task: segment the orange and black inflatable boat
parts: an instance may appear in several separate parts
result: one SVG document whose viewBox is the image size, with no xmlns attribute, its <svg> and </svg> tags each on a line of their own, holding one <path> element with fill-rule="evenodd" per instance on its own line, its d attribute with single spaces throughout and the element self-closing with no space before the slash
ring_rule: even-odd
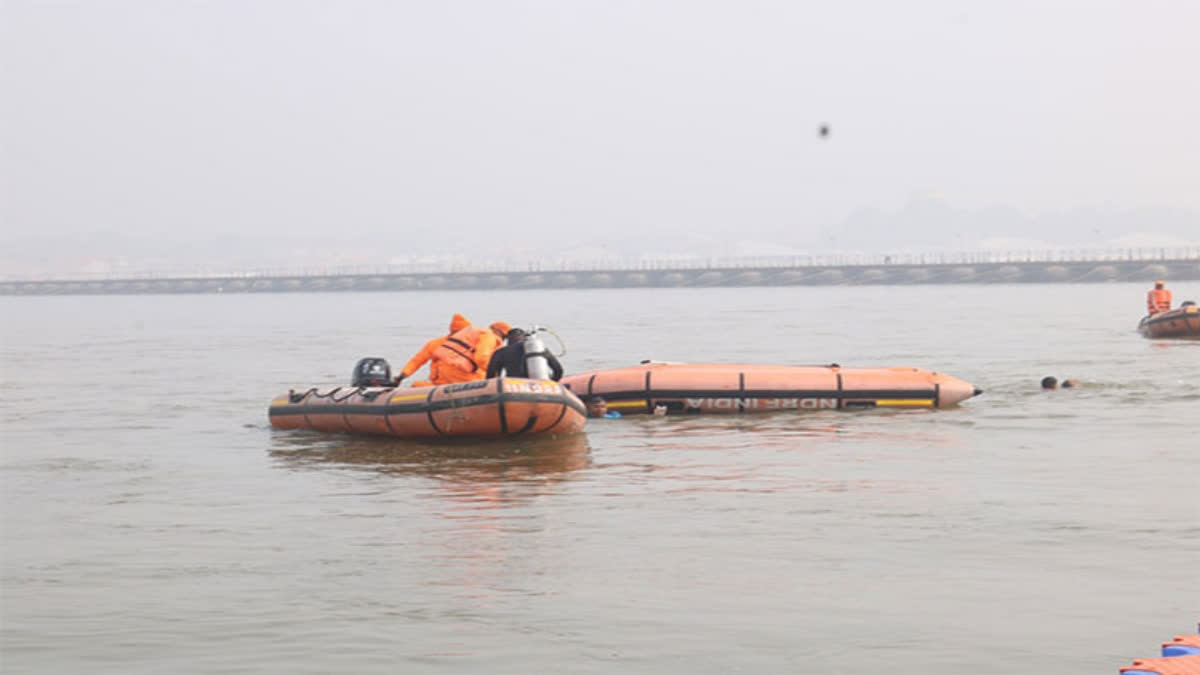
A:
<svg viewBox="0 0 1200 675">
<path fill-rule="evenodd" d="M 273 428 L 297 429 L 413 437 L 463 436 L 468 437 L 507 436 L 579 432 L 585 424 L 586 410 L 578 397 L 556 382 L 500 377 L 486 380 L 438 386 L 410 388 L 352 386 L 334 388 L 324 392 L 314 387 L 302 391 L 292 390 L 275 398 L 269 406 L 269 418 Z"/>
<path fill-rule="evenodd" d="M 1184 305 L 1176 309 L 1147 316 L 1142 319 L 1138 326 L 1138 331 L 1146 338 L 1167 338 L 1200 339 L 1200 308 L 1194 303 L 1184 303 Z"/>
<path fill-rule="evenodd" d="M 982 392 L 969 383 L 958 378 L 915 368 L 843 368 L 835 364 L 827 366 L 791 366 L 781 365 L 651 363 L 631 367 L 586 372 L 563 378 L 562 383 L 585 401 L 602 396 L 608 408 L 624 414 L 653 413 L 657 406 L 663 406 L 669 414 L 729 413 L 880 408 L 941 408 L 951 406 Z"/>
</svg>

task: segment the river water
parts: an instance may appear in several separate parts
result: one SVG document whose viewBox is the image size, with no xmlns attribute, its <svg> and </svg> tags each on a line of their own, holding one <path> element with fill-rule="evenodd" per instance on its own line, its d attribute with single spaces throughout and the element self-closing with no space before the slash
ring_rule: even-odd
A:
<svg viewBox="0 0 1200 675">
<path fill-rule="evenodd" d="M 1146 341 L 1133 331 L 1145 303 L 1142 284 L 772 288 L 1 298 L 3 341 L 0 669 L 5 673 L 727 673 L 1112 673 L 1200 620 L 1200 343 Z M 453 311 L 475 320 L 550 325 L 563 337 L 567 372 L 656 360 L 918 366 L 962 377 L 987 391 L 957 409 L 591 420 L 582 435 L 555 439 L 439 444 L 271 430 L 265 413 L 271 397 L 292 387 L 345 383 L 360 356 L 385 356 L 397 367 L 426 340 L 442 331 Z M 1037 381 L 1045 374 L 1081 380 L 1080 389 L 1042 392 Z M 1176 286 L 1176 299 L 1200 298 L 1200 284 Z"/>
</svg>

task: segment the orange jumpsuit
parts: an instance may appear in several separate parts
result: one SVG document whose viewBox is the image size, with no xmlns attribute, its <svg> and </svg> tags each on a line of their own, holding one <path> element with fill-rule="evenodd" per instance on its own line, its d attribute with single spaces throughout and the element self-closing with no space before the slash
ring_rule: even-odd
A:
<svg viewBox="0 0 1200 675">
<path fill-rule="evenodd" d="M 465 317 L 456 313 L 449 324 L 450 330 L 448 334 L 428 341 L 405 365 L 400 372 L 405 378 L 410 377 L 427 362 L 431 361 L 437 348 L 456 332 L 471 325 Z M 410 386 L 427 386 L 431 384 L 441 384 L 439 374 L 439 364 L 435 359 L 430 365 L 430 376 L 428 381 L 413 382 Z"/>
<path fill-rule="evenodd" d="M 1147 310 L 1150 315 L 1168 311 L 1170 310 L 1172 299 L 1171 292 L 1164 288 L 1156 288 L 1149 291 L 1147 295 Z"/>
<path fill-rule="evenodd" d="M 437 367 L 437 375 L 434 384 L 441 384 L 476 381 L 486 379 L 487 367 L 494 352 L 500 345 L 501 339 L 493 329 L 481 329 L 474 326 L 469 326 L 447 337 L 443 342 L 434 349 L 432 358 Z"/>
<path fill-rule="evenodd" d="M 475 351 L 475 362 L 481 369 L 484 374 L 480 379 L 486 379 L 486 373 L 488 366 L 495 351 L 501 347 L 503 340 L 492 330 L 487 330 L 480 338 Z"/>
</svg>

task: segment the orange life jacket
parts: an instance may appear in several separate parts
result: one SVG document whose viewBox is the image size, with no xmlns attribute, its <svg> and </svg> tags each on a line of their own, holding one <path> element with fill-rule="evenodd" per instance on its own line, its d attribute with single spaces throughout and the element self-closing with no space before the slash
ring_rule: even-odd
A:
<svg viewBox="0 0 1200 675">
<path fill-rule="evenodd" d="M 1166 289 L 1156 289 L 1149 290 L 1147 297 L 1147 309 L 1149 314 L 1154 314 L 1169 311 L 1172 299 L 1171 292 Z"/>
<path fill-rule="evenodd" d="M 410 377 L 426 363 L 432 359 L 435 351 L 449 336 L 471 324 L 463 315 L 455 313 L 450 321 L 448 334 L 428 341 L 417 354 L 412 357 L 400 371 L 405 378 Z M 436 360 L 430 363 L 430 380 L 438 381 L 438 364 Z M 410 386 L 418 386 L 414 384 Z"/>
<path fill-rule="evenodd" d="M 428 341 L 419 352 L 410 359 L 400 371 L 406 377 L 410 377 L 432 358 L 437 347 L 446 340 L 448 336 L 442 336 Z M 435 365 L 431 364 L 431 372 Z"/>
<path fill-rule="evenodd" d="M 433 350 L 433 359 L 447 366 L 465 373 L 473 374 L 480 369 L 475 360 L 476 348 L 481 337 L 486 329 L 481 329 L 474 326 L 468 326 L 449 336 Z"/>
</svg>

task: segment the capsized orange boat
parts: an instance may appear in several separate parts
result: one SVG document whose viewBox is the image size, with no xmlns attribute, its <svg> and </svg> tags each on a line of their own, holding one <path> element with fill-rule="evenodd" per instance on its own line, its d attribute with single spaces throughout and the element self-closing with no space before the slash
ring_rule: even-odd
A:
<svg viewBox="0 0 1200 675">
<path fill-rule="evenodd" d="M 1200 339 L 1200 308 L 1193 302 L 1184 302 L 1179 308 L 1142 317 L 1137 330 L 1146 338 L 1167 338 Z"/>
<path fill-rule="evenodd" d="M 947 375 L 909 367 L 875 368 L 843 368 L 836 364 L 825 366 L 802 366 L 735 364 L 689 364 L 648 362 L 632 367 L 584 372 L 563 378 L 562 383 L 585 401 L 601 396 L 609 408 L 625 414 L 653 413 L 657 406 L 663 406 L 668 414 L 730 413 L 878 408 L 941 408 L 955 405 L 982 392 L 966 381 Z"/>
<path fill-rule="evenodd" d="M 579 432 L 585 424 L 586 410 L 580 399 L 557 382 L 517 378 L 500 377 L 485 380 L 429 387 L 347 386 L 322 391 L 316 387 L 290 391 L 273 399 L 268 410 L 272 427 L 283 429 L 299 429 L 408 437 L 462 436 L 467 437 L 507 436 Z"/>
</svg>

